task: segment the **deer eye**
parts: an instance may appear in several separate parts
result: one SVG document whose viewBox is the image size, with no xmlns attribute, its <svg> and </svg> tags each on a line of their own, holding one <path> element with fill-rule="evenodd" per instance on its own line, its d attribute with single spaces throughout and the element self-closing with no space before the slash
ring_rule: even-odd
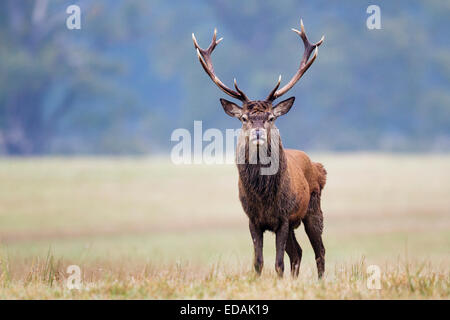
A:
<svg viewBox="0 0 450 320">
<path fill-rule="evenodd" d="M 276 118 L 272 115 L 270 115 L 268 119 L 268 121 L 273 122 L 275 119 Z"/>
<path fill-rule="evenodd" d="M 248 120 L 247 116 L 245 115 L 244 114 L 241 118 L 242 122 L 246 123 Z"/>
</svg>

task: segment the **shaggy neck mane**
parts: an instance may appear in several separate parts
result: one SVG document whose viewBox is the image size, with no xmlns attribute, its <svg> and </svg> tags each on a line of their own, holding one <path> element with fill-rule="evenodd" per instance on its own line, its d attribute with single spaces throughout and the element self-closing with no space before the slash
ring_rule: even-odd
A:
<svg viewBox="0 0 450 320">
<path fill-rule="evenodd" d="M 259 160 L 256 164 L 251 164 L 249 160 L 249 151 L 246 147 L 248 144 L 248 140 L 244 143 L 238 145 L 238 153 L 243 150 L 239 148 L 246 148 L 245 153 L 245 164 L 237 164 L 239 174 L 241 182 L 247 193 L 251 194 L 264 201 L 274 201 L 281 189 L 280 185 L 285 183 L 288 178 L 286 175 L 287 164 L 285 155 L 280 138 L 279 147 L 276 151 L 271 150 L 271 145 L 269 140 L 267 143 L 268 147 L 268 151 L 263 150 L 263 154 L 267 154 L 270 158 L 279 159 L 279 164 L 278 171 L 272 175 L 261 175 L 261 168 L 266 168 L 270 167 L 270 164 L 261 164 Z M 278 157 L 272 153 L 274 152 L 278 153 Z"/>
</svg>

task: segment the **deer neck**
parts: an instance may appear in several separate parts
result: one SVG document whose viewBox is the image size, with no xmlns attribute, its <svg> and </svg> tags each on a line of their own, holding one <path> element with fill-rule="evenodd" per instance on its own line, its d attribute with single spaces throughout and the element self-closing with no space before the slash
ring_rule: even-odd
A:
<svg viewBox="0 0 450 320">
<path fill-rule="evenodd" d="M 280 138 L 279 140 L 279 147 L 272 151 L 269 142 L 268 145 L 269 150 L 267 151 L 270 156 L 271 161 L 278 161 L 278 169 L 275 173 L 266 175 L 261 173 L 263 168 L 268 168 L 271 164 L 263 164 L 258 161 L 257 163 L 251 163 L 248 148 L 248 140 L 244 143 L 238 143 L 237 150 L 237 154 L 243 154 L 244 150 L 241 149 L 245 147 L 245 163 L 237 163 L 240 181 L 246 192 L 254 195 L 263 200 L 274 200 L 279 191 L 282 183 L 286 178 L 287 161 L 283 147 Z"/>
</svg>

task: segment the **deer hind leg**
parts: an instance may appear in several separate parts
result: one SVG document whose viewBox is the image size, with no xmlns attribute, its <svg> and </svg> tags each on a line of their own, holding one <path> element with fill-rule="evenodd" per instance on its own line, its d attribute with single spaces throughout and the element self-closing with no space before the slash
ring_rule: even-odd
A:
<svg viewBox="0 0 450 320">
<path fill-rule="evenodd" d="M 322 241 L 323 221 L 323 214 L 320 207 L 320 195 L 313 193 L 311 196 L 308 212 L 303 221 L 305 228 L 305 230 L 313 248 L 315 254 L 315 258 L 317 266 L 318 274 L 319 279 L 322 278 L 324 272 L 325 266 L 325 249 Z"/>
<path fill-rule="evenodd" d="M 302 250 L 295 236 L 294 230 L 290 229 L 286 245 L 286 253 L 288 254 L 290 261 L 291 269 L 291 273 L 292 277 L 297 278 L 299 274 L 299 270 L 302 257 Z"/>
</svg>

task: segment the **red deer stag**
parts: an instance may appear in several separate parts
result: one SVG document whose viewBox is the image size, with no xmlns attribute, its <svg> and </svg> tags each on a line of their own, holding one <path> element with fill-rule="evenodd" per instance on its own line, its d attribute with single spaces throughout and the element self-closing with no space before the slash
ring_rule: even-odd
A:
<svg viewBox="0 0 450 320">
<path fill-rule="evenodd" d="M 216 41 L 216 29 L 210 45 L 205 51 L 199 45 L 193 33 L 192 36 L 199 60 L 203 68 L 215 84 L 228 95 L 242 102 L 242 107 L 224 99 L 220 99 L 224 111 L 229 115 L 242 121 L 242 129 L 238 139 L 236 154 L 245 154 L 243 162 L 236 161 L 239 174 L 239 197 L 243 208 L 249 219 L 249 227 L 254 246 L 254 268 L 258 275 L 263 271 L 263 231 L 270 230 L 276 234 L 276 257 L 275 268 L 278 275 L 282 278 L 284 271 L 284 252 L 286 251 L 290 259 L 292 277 L 298 277 L 302 254 L 302 250 L 296 239 L 294 231 L 303 221 L 306 232 L 314 250 L 319 279 L 323 276 L 325 265 L 325 249 L 322 242 L 323 218 L 320 203 L 321 192 L 326 182 L 326 172 L 322 164 L 312 162 L 306 153 L 298 150 L 284 149 L 277 129 L 274 123 L 275 119 L 287 113 L 293 104 L 296 97 L 292 97 L 273 106 L 273 101 L 289 91 L 309 68 L 317 57 L 318 47 L 322 44 L 324 37 L 314 45 L 308 41 L 302 21 L 301 30 L 291 29 L 301 37 L 305 49 L 297 72 L 285 86 L 279 89 L 281 78 L 265 100 L 251 100 L 239 89 L 235 79 L 234 84 L 235 90 L 227 87 L 215 74 L 210 55 L 222 38 Z M 264 165 L 260 160 L 252 163 L 249 160 L 250 146 L 255 145 L 257 149 L 266 146 L 266 151 L 278 155 L 278 170 L 273 175 L 261 175 L 261 169 Z M 271 149 L 273 139 L 278 140 L 277 147 Z M 309 59 L 313 51 L 314 55 Z"/>
</svg>

